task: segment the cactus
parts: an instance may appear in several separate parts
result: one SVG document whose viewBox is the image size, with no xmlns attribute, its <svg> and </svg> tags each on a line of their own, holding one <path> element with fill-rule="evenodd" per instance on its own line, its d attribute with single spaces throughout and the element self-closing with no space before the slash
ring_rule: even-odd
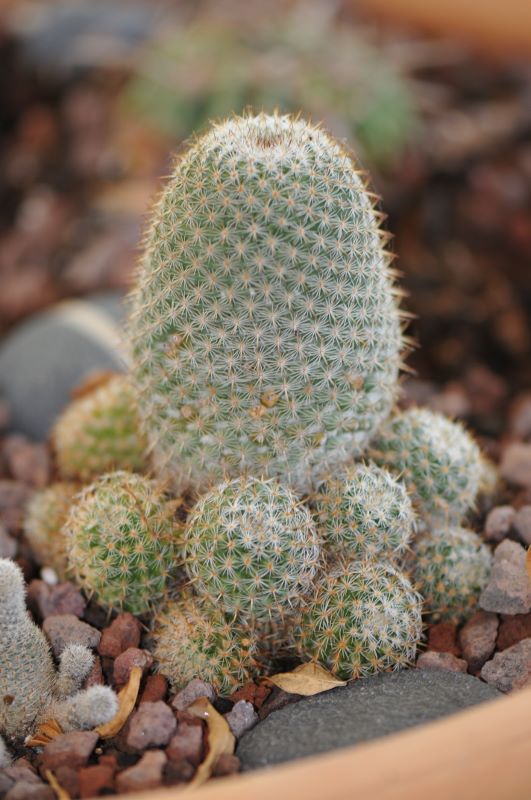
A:
<svg viewBox="0 0 531 800">
<path fill-rule="evenodd" d="M 274 480 L 245 479 L 241 478 L 223 483 L 203 496 L 191 512 L 183 537 L 183 553 L 187 571 L 198 594 L 221 608 L 228 614 L 259 621 L 280 620 L 291 613 L 311 590 L 319 560 L 320 551 L 317 533 L 309 512 L 287 488 L 282 487 Z"/>
<path fill-rule="evenodd" d="M 54 483 L 47 488 L 36 492 L 29 503 L 24 523 L 24 533 L 39 564 L 54 568 L 60 580 L 65 579 L 68 565 L 65 538 L 61 531 L 74 498 L 80 489 L 78 483 Z"/>
<path fill-rule="evenodd" d="M 64 479 L 86 482 L 104 473 L 119 469 L 141 472 L 147 468 L 145 439 L 140 432 L 136 398 L 129 379 L 122 375 L 114 375 L 105 383 L 88 394 L 82 396 L 70 404 L 57 420 L 52 435 L 52 442 L 60 475 Z"/>
<path fill-rule="evenodd" d="M 434 621 L 441 620 L 463 621 L 475 610 L 480 593 L 487 583 L 491 570 L 492 558 L 490 550 L 474 532 L 458 527 L 446 529 L 442 529 L 420 537 L 414 546 L 415 557 L 414 578 L 417 588 L 424 598 L 426 610 Z"/>
<path fill-rule="evenodd" d="M 353 561 L 334 568 L 318 585 L 312 601 L 306 607 L 295 632 L 295 641 L 302 657 L 315 659 L 342 679 L 362 677 L 381 671 L 400 668 L 414 662 L 416 647 L 422 635 L 421 598 L 404 575 L 389 564 L 366 561 Z"/>
<path fill-rule="evenodd" d="M 478 445 L 463 427 L 440 414 L 426 409 L 411 408 L 392 417 L 382 426 L 371 445 L 370 456 L 376 463 L 387 468 L 401 479 L 410 493 L 418 514 L 427 525 L 440 524 L 457 524 L 474 505 L 484 474 L 483 459 Z"/>
<path fill-rule="evenodd" d="M 75 730 L 88 730 L 110 721 L 117 714 L 119 705 L 117 696 L 109 686 L 93 686 L 72 696 L 56 702 L 50 708 L 49 713 L 50 717 L 58 722 L 64 733 Z"/>
<path fill-rule="evenodd" d="M 152 448 L 155 468 L 172 482 L 177 494 L 189 487 L 199 489 L 240 474 L 279 478 L 302 491 L 362 450 L 390 410 L 395 399 L 402 344 L 401 318 L 378 215 L 353 157 L 326 133 L 299 118 L 263 115 L 231 118 L 213 127 L 181 157 L 155 211 L 131 304 L 129 331 L 132 344 L 133 377 L 138 391 L 141 416 Z"/>
<path fill-rule="evenodd" d="M 100 604 L 108 608 L 118 608 L 138 615 L 147 611 L 163 599 L 169 578 L 175 567 L 175 556 L 177 536 L 177 524 L 174 517 L 175 505 L 167 500 L 158 484 L 143 476 L 123 471 L 117 471 L 100 477 L 95 483 L 84 489 L 71 509 L 63 530 L 67 540 L 69 562 L 77 582 L 89 596 L 96 595 Z"/>
<path fill-rule="evenodd" d="M 0 743 L 2 734 L 12 740 L 21 740 L 41 723 L 52 717 L 61 704 L 68 704 L 71 709 L 87 704 L 86 692 L 76 692 L 92 667 L 93 657 L 88 649 L 79 645 L 67 645 L 61 656 L 59 671 L 55 669 L 48 643 L 42 631 L 34 624 L 25 608 L 25 592 L 22 572 L 15 563 L 6 559 L 0 559 Z M 102 701 L 94 711 L 96 724 L 107 721 L 115 714 L 117 706 L 117 698 L 109 688 L 106 702 Z M 8 758 L 6 748 L 4 758 Z"/>
<path fill-rule="evenodd" d="M 153 651 L 160 672 L 167 676 L 174 690 L 182 688 L 192 679 L 198 677 L 213 685 L 219 693 L 229 693 L 254 675 L 255 671 L 254 655 L 257 644 L 255 636 L 251 630 L 228 620 L 218 608 L 197 601 L 188 588 L 181 599 L 172 602 L 156 617 L 152 635 Z"/>
<path fill-rule="evenodd" d="M 12 763 L 12 759 L 8 749 L 1 735 L 0 737 L 0 769 L 8 768 Z"/>
<path fill-rule="evenodd" d="M 406 551 L 414 530 L 415 518 L 410 499 L 403 485 L 396 480 L 385 470 L 369 463 L 352 466 L 343 477 L 328 480 L 312 498 L 318 529 L 325 546 L 333 556 L 347 560 L 354 559 L 382 558 L 399 561 Z"/>
</svg>

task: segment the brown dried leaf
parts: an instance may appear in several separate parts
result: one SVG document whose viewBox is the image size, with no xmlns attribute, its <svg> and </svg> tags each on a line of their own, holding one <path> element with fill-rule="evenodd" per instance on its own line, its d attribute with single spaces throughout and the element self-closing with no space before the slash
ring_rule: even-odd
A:
<svg viewBox="0 0 531 800">
<path fill-rule="evenodd" d="M 187 712 L 201 719 L 206 719 L 208 730 L 208 752 L 206 757 L 199 767 L 193 779 L 183 791 L 195 788 L 205 783 L 209 778 L 220 756 L 224 754 L 233 754 L 235 747 L 235 739 L 226 720 L 215 710 L 206 697 L 201 697 L 187 708 Z"/>
<path fill-rule="evenodd" d="M 530 580 L 531 580 L 531 547 L 527 549 L 526 560 L 526 566 L 528 575 Z"/>
<path fill-rule="evenodd" d="M 60 785 L 55 776 L 50 770 L 45 770 L 45 777 L 51 787 L 55 793 L 58 800 L 71 800 L 70 794 Z"/>
<path fill-rule="evenodd" d="M 128 682 L 124 688 L 118 693 L 119 703 L 119 710 L 113 719 L 109 722 L 98 726 L 95 730 L 99 733 L 100 737 L 105 739 L 115 737 L 124 726 L 134 707 L 138 696 L 142 673 L 142 668 L 134 665 L 131 670 Z"/>
<path fill-rule="evenodd" d="M 297 667 L 291 672 L 285 673 L 281 673 L 268 677 L 267 680 L 271 682 L 276 686 L 286 692 L 305 696 L 309 696 L 324 692 L 334 688 L 346 685 L 346 682 L 336 678 L 329 672 L 318 664 L 313 662 L 308 662 Z"/>
<path fill-rule="evenodd" d="M 25 741 L 25 745 L 28 747 L 35 747 L 44 746 L 63 733 L 62 729 L 57 721 L 52 719 L 40 724 L 34 735 Z"/>
</svg>

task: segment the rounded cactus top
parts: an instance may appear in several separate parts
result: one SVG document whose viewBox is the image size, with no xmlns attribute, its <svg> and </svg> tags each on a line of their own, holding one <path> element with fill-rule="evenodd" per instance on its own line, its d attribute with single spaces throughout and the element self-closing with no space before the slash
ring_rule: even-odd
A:
<svg viewBox="0 0 531 800">
<path fill-rule="evenodd" d="M 25 599 L 25 585 L 22 571 L 18 565 L 13 560 L 1 558 L 0 561 L 0 624 L 5 625 L 18 624 L 20 620 L 26 616 Z"/>
<path fill-rule="evenodd" d="M 257 116 L 234 117 L 212 127 L 180 157 L 156 207 L 131 302 L 129 329 L 132 342 L 133 377 L 139 389 L 141 414 L 157 466 L 178 489 L 201 487 L 238 474 L 279 477 L 305 491 L 332 466 L 361 451 L 382 420 L 387 416 L 395 398 L 402 343 L 400 315 L 377 212 L 353 156 L 325 132 L 303 120 L 286 116 L 261 114 Z"/>
<path fill-rule="evenodd" d="M 193 510 L 184 533 L 184 562 L 197 594 L 222 607 L 226 613 L 257 619 L 281 619 L 300 604 L 311 589 L 318 565 L 320 551 L 317 534 L 309 512 L 289 490 L 272 481 L 253 479 L 236 479 L 224 483 L 203 496 Z"/>
</svg>

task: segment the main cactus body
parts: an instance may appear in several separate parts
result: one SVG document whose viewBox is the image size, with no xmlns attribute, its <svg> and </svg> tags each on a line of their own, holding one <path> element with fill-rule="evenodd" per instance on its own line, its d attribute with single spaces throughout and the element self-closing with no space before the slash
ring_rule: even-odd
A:
<svg viewBox="0 0 531 800">
<path fill-rule="evenodd" d="M 141 475 L 119 471 L 105 475 L 81 493 L 63 528 L 67 541 L 69 562 L 77 581 L 89 595 L 95 594 L 102 606 L 123 609 L 139 615 L 162 601 L 167 589 L 168 578 L 175 568 L 175 556 L 178 533 L 174 513 L 174 505 L 168 501 L 157 484 Z"/>
<path fill-rule="evenodd" d="M 484 477 L 484 462 L 479 447 L 469 433 L 459 424 L 438 413 L 423 408 L 412 408 L 393 416 L 381 427 L 371 445 L 370 456 L 375 462 L 393 472 L 405 485 L 422 520 L 428 525 L 457 524 L 474 505 Z"/>
<path fill-rule="evenodd" d="M 345 679 L 362 677 L 381 671 L 399 668 L 413 663 L 417 645 L 422 635 L 421 598 L 404 575 L 391 565 L 369 561 L 352 561 L 348 565 L 334 568 L 318 585 L 314 596 L 305 609 L 295 634 L 296 643 L 301 656 L 315 659 L 339 677 Z"/>
<path fill-rule="evenodd" d="M 80 488 L 78 484 L 70 482 L 64 482 L 54 484 L 34 494 L 29 504 L 24 522 L 24 533 L 36 557 L 41 565 L 52 567 L 61 581 L 67 578 L 68 565 L 66 539 L 62 532 L 62 528 L 68 516 L 69 510 Z"/>
<path fill-rule="evenodd" d="M 415 517 L 410 499 L 403 485 L 392 477 L 387 471 L 369 463 L 357 465 L 348 469 L 344 476 L 328 480 L 319 489 L 312 499 L 319 532 L 325 546 L 333 556 L 348 559 L 386 558 L 396 561 L 405 553 L 414 531 Z"/>
<path fill-rule="evenodd" d="M 491 571 L 492 557 L 490 550 L 474 532 L 458 527 L 441 529 L 420 537 L 414 546 L 414 566 L 413 573 L 416 586 L 424 598 L 426 611 L 430 613 L 433 620 L 445 620 L 462 621 L 472 614 L 476 606 L 480 594 L 487 583 Z"/>
<path fill-rule="evenodd" d="M 153 451 L 155 467 L 171 480 L 176 490 L 201 487 L 235 475 L 277 476 L 302 490 L 363 449 L 380 423 L 386 418 L 395 399 L 402 344 L 400 315 L 377 212 L 353 157 L 323 131 L 299 119 L 261 114 L 255 117 L 235 117 L 213 127 L 181 156 L 155 210 L 131 303 L 129 330 L 132 341 L 133 378 L 138 389 L 141 416 Z"/>
<path fill-rule="evenodd" d="M 311 590 L 319 562 L 320 551 L 318 537 L 309 512 L 288 489 L 273 481 L 240 478 L 221 484 L 202 497 L 192 511 L 184 533 L 184 562 L 197 594 L 222 608 L 228 615 L 260 621 L 281 620 L 300 604 Z"/>
</svg>

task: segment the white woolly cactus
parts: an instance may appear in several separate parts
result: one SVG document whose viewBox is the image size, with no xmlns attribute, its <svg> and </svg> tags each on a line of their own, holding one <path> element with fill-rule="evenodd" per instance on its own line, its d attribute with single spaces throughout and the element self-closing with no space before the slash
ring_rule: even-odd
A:
<svg viewBox="0 0 531 800">
<path fill-rule="evenodd" d="M 137 387 L 143 424 L 152 447 L 155 466 L 180 492 L 189 487 L 200 489 L 228 477 L 246 474 L 262 477 L 277 476 L 302 491 L 362 450 L 391 409 L 397 393 L 397 379 L 403 342 L 397 296 L 377 212 L 354 157 L 322 130 L 301 119 L 284 115 L 231 117 L 196 140 L 177 162 L 173 173 L 156 207 L 131 302 L 129 333 L 132 343 L 133 379 Z"/>
<path fill-rule="evenodd" d="M 314 597 L 306 606 L 295 633 L 295 640 L 301 656 L 314 659 L 343 679 L 363 677 L 377 672 L 404 667 L 414 662 L 416 647 L 422 635 L 421 598 L 404 575 L 391 565 L 372 561 L 353 561 L 345 565 L 337 566 L 318 584 Z"/>
<path fill-rule="evenodd" d="M 140 472 L 147 468 L 146 451 L 146 441 L 141 433 L 135 393 L 127 376 L 116 374 L 102 385 L 71 403 L 60 416 L 52 433 L 52 443 L 55 451 L 58 470 L 63 479 L 71 480 L 88 481 L 104 473 L 119 469 Z"/>
<path fill-rule="evenodd" d="M 94 484 L 84 489 L 71 509 L 63 530 L 67 540 L 69 563 L 78 584 L 90 595 L 94 594 L 104 607 L 121 609 L 140 615 L 160 603 L 166 594 L 169 577 L 176 568 L 175 557 L 178 534 L 178 527 L 175 517 L 175 504 L 168 501 L 159 485 L 143 476 L 123 471 L 117 471 L 100 477 Z"/>
<path fill-rule="evenodd" d="M 246 479 L 242 478 L 223 483 L 203 496 L 192 510 L 183 537 L 184 562 L 198 594 L 220 607 L 228 614 L 260 621 L 281 619 L 299 605 L 311 590 L 319 562 L 320 551 L 318 537 L 310 513 L 287 488 L 281 486 L 274 480 Z"/>
<path fill-rule="evenodd" d="M 199 677 L 211 684 L 221 693 L 229 693 L 256 674 L 255 656 L 257 645 L 256 636 L 253 631 L 227 620 L 220 609 L 204 603 L 200 604 L 188 589 L 178 601 L 169 603 L 155 619 L 152 635 L 153 651 L 159 670 L 169 679 L 174 690 L 182 688 L 193 678 Z"/>
<path fill-rule="evenodd" d="M 354 558 L 364 559 L 371 558 L 388 559 L 394 561 L 400 560 L 405 553 L 414 531 L 415 517 L 410 499 L 404 486 L 383 469 L 368 463 L 351 466 L 342 477 L 328 480 L 323 484 L 312 498 L 318 530 L 323 540 L 323 544 L 333 556 L 338 556 L 348 560 Z"/>
<path fill-rule="evenodd" d="M 478 535 L 467 529 L 456 527 L 436 530 L 419 538 L 414 547 L 415 560 L 413 570 L 413 574 L 416 586 L 424 598 L 426 610 L 433 620 L 447 620 L 462 621 L 472 614 L 477 604 L 479 596 L 488 581 L 491 572 L 492 558 L 491 552 Z"/>
<path fill-rule="evenodd" d="M 70 709 L 71 722 L 68 729 L 91 727 L 110 720 L 117 711 L 117 697 L 108 687 L 97 705 L 93 705 L 90 691 L 78 691 L 93 664 L 93 656 L 87 648 L 79 645 L 67 645 L 61 656 L 59 670 L 55 669 L 48 642 L 42 631 L 34 624 L 25 608 L 24 596 L 25 592 L 22 572 L 15 563 L 6 559 L 0 559 L 0 759 L 7 761 L 9 756 L 2 740 L 2 735 L 13 741 L 21 741 L 35 730 L 39 723 L 55 718 L 61 723 L 67 716 L 61 714 L 66 708 Z M 90 716 L 84 712 L 89 705 L 92 709 Z"/>
<path fill-rule="evenodd" d="M 423 408 L 411 408 L 392 417 L 381 427 L 371 445 L 370 456 L 374 461 L 397 475 L 409 491 L 419 515 L 426 524 L 459 523 L 466 512 L 473 508 L 484 477 L 484 462 L 478 445 L 463 427 L 440 414 Z"/>
<path fill-rule="evenodd" d="M 81 487 L 77 484 L 70 482 L 64 482 L 54 484 L 34 494 L 28 506 L 24 522 L 24 533 L 39 563 L 53 568 L 61 580 L 66 578 L 68 565 L 66 546 L 66 542 L 62 529 L 74 499 Z"/>
</svg>

